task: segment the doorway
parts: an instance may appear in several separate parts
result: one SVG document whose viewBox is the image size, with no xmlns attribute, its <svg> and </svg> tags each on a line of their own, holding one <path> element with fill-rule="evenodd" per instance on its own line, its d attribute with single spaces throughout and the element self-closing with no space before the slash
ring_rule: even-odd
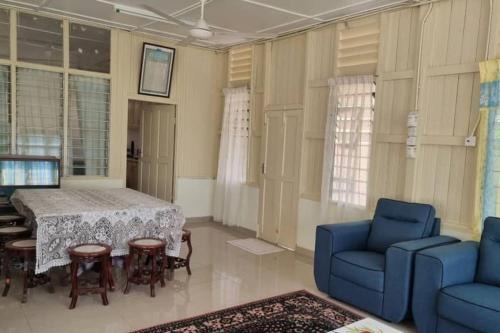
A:
<svg viewBox="0 0 500 333">
<path fill-rule="evenodd" d="M 175 125 L 176 113 L 175 105 L 163 104 L 131 100 L 129 101 L 128 116 L 127 160 L 127 187 L 150 195 L 172 203 L 174 199 L 174 171 L 176 129 Z"/>
<path fill-rule="evenodd" d="M 262 182 L 260 194 L 260 219 L 258 236 L 267 241 L 289 249 L 294 250 L 296 245 L 299 194 L 300 144 L 302 121 L 302 114 L 300 110 L 292 110 L 288 111 L 269 111 L 265 113 L 265 127 L 263 135 L 264 161 Z"/>
</svg>

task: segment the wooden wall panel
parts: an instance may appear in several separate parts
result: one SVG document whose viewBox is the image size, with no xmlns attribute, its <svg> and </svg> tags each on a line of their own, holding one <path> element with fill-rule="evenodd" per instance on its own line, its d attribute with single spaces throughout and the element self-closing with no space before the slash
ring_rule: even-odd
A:
<svg viewBox="0 0 500 333">
<path fill-rule="evenodd" d="M 304 69 L 306 50 L 306 38 L 305 33 L 294 37 L 287 38 L 273 42 L 271 47 L 270 64 L 269 92 L 266 96 L 266 107 L 298 106 L 303 104 L 304 86 Z"/>
<path fill-rule="evenodd" d="M 470 234 L 473 217 L 473 207 L 474 195 L 473 180 L 475 176 L 475 149 L 464 147 L 464 139 L 471 131 L 478 117 L 479 103 L 479 85 L 478 62 L 485 59 L 489 5 L 489 0 L 455 0 L 439 2 L 435 4 L 424 33 L 423 86 L 421 93 L 422 105 L 419 124 L 419 145 L 415 170 L 414 200 L 433 203 L 443 221 L 444 230 L 462 235 Z"/>
</svg>

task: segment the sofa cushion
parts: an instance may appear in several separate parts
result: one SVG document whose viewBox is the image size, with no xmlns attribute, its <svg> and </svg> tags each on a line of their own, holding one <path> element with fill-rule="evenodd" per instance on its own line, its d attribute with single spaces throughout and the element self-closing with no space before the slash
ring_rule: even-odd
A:
<svg viewBox="0 0 500 333">
<path fill-rule="evenodd" d="M 492 217 L 486 218 L 480 244 L 478 268 L 477 267 L 476 281 L 482 283 L 494 285 L 500 287 L 500 271 L 499 267 L 500 263 L 500 219 Z"/>
<path fill-rule="evenodd" d="M 366 288 L 380 292 L 384 292 L 384 280 L 385 256 L 377 252 L 363 251 L 347 251 L 336 253 L 332 258 L 332 275 Z"/>
<path fill-rule="evenodd" d="M 426 204 L 411 203 L 387 199 L 380 199 L 378 202 L 367 243 L 367 250 L 384 253 L 388 247 L 395 243 L 425 238 L 430 236 L 434 227 L 435 210 L 433 206 Z"/>
<path fill-rule="evenodd" d="M 440 291 L 438 297 L 438 316 L 480 332 L 497 332 L 500 327 L 500 288 L 489 285 L 477 283 L 457 285 L 445 288 Z"/>
</svg>

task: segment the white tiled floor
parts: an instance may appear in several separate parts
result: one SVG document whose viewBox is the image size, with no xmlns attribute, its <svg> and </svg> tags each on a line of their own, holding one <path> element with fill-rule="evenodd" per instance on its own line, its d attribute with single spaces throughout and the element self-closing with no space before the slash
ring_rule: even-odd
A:
<svg viewBox="0 0 500 333">
<path fill-rule="evenodd" d="M 55 282 L 56 294 L 49 294 L 44 286 L 31 289 L 27 304 L 20 304 L 20 282 L 16 280 L 7 298 L 0 298 L 0 332 L 93 332 L 127 332 L 224 308 L 296 290 L 305 289 L 324 297 L 315 287 L 311 259 L 300 256 L 288 251 L 262 256 L 256 256 L 227 244 L 227 240 L 247 237 L 233 230 L 213 224 L 199 223 L 190 226 L 194 251 L 192 259 L 192 268 L 193 274 L 190 278 L 184 270 L 176 270 L 174 279 L 168 282 L 165 288 L 157 287 L 156 298 L 149 297 L 149 287 L 132 285 L 129 295 L 122 294 L 123 279 L 119 270 L 115 270 L 118 290 L 109 294 L 110 305 L 106 306 L 101 305 L 99 296 L 80 296 L 76 309 L 69 310 L 68 287 L 62 287 Z M 416 332 L 410 324 L 394 326 L 405 332 Z"/>
</svg>

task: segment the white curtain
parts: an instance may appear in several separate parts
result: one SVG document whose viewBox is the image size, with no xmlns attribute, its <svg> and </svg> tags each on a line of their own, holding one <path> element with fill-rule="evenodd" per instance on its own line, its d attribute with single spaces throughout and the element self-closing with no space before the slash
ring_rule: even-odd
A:
<svg viewBox="0 0 500 333">
<path fill-rule="evenodd" d="M 332 200 L 340 206 L 352 205 L 358 207 L 366 207 L 367 195 L 369 166 L 375 90 L 374 77 L 370 74 L 360 76 L 347 76 L 329 80 L 330 92 L 327 121 L 325 132 L 325 140 L 321 200 L 321 213 L 323 220 L 327 222 L 329 215 L 329 204 Z"/>
<path fill-rule="evenodd" d="M 217 178 L 215 187 L 214 206 L 214 220 L 225 224 L 234 226 L 238 225 L 241 220 L 241 215 L 240 217 L 243 186 L 246 181 L 247 160 L 249 129 L 249 92 L 247 88 L 224 88 L 225 102 L 220 147 Z"/>
</svg>

